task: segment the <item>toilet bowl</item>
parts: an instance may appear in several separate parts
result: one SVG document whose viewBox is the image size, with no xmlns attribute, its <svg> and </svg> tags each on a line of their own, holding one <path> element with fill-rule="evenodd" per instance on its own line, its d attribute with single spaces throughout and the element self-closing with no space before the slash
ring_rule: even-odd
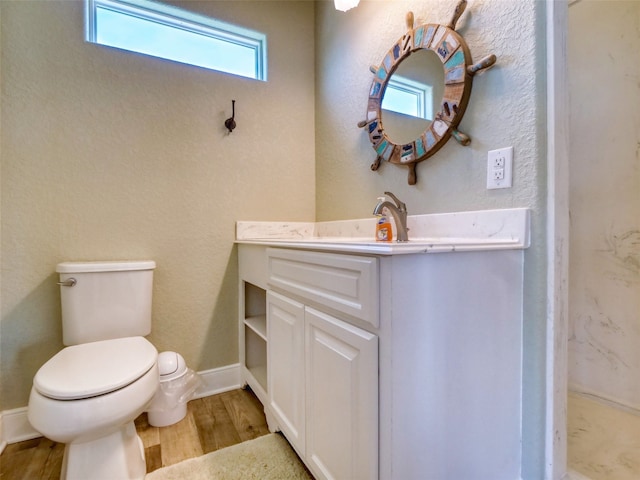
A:
<svg viewBox="0 0 640 480">
<path fill-rule="evenodd" d="M 43 365 L 35 375 L 29 401 L 28 418 L 33 428 L 52 440 L 65 444 L 61 479 L 141 480 L 146 474 L 146 465 L 142 443 L 136 433 L 134 419 L 147 409 L 159 386 L 158 351 L 145 337 L 151 332 L 152 283 L 155 261 L 64 262 L 57 265 L 61 298 L 63 342 L 66 347 Z"/>
<path fill-rule="evenodd" d="M 159 383 L 157 360 L 157 349 L 142 336 L 100 341 L 67 347 L 47 362 L 36 374 L 30 396 L 28 417 L 33 427 L 49 439 L 66 444 L 61 479 L 143 479 L 146 473 L 144 450 L 135 430 L 133 420 L 147 408 L 157 390 Z"/>
</svg>

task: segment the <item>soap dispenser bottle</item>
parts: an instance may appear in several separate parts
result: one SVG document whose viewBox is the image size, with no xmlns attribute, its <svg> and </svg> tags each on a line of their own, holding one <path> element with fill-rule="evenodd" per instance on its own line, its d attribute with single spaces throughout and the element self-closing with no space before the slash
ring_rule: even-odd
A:
<svg viewBox="0 0 640 480">
<path fill-rule="evenodd" d="M 383 242 L 391 242 L 393 239 L 393 232 L 392 225 L 388 217 L 383 211 L 378 217 L 376 224 L 376 232 L 375 237 L 376 241 Z M 382 197 L 378 197 L 378 202 L 384 202 L 386 198 Z"/>
</svg>

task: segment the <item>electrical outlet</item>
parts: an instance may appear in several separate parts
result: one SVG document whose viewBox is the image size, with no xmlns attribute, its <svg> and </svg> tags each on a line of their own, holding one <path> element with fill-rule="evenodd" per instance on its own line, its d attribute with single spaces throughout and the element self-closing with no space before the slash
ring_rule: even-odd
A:
<svg viewBox="0 0 640 480">
<path fill-rule="evenodd" d="M 512 182 L 513 146 L 499 149 L 488 151 L 487 164 L 487 189 L 491 189 L 512 188 Z"/>
</svg>

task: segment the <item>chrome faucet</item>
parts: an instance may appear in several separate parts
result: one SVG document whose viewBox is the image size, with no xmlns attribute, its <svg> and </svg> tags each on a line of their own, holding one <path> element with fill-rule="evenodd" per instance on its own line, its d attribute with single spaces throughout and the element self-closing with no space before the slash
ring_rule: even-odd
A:
<svg viewBox="0 0 640 480">
<path fill-rule="evenodd" d="M 391 192 L 384 192 L 384 194 L 392 199 L 396 203 L 394 204 L 386 200 L 378 202 L 373 211 L 373 215 L 381 215 L 384 208 L 386 208 L 392 215 L 394 219 L 397 231 L 397 242 L 408 242 L 407 213 L 406 204 L 402 202 Z"/>
</svg>

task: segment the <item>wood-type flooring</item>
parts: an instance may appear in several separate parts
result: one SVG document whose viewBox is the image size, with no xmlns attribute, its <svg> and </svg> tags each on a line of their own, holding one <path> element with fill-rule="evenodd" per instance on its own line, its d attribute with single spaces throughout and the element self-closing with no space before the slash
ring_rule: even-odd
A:
<svg viewBox="0 0 640 480">
<path fill-rule="evenodd" d="M 262 405 L 250 389 L 231 391 L 190 401 L 187 406 L 187 415 L 182 421 L 167 427 L 153 427 L 148 423 L 146 412 L 135 420 L 137 431 L 144 444 L 147 467 L 147 472 L 226 447 L 256 438 L 269 433 Z M 0 456 L 0 480 L 58 480 L 60 477 L 64 445 L 41 437 L 34 439 L 8 445 Z"/>
</svg>

